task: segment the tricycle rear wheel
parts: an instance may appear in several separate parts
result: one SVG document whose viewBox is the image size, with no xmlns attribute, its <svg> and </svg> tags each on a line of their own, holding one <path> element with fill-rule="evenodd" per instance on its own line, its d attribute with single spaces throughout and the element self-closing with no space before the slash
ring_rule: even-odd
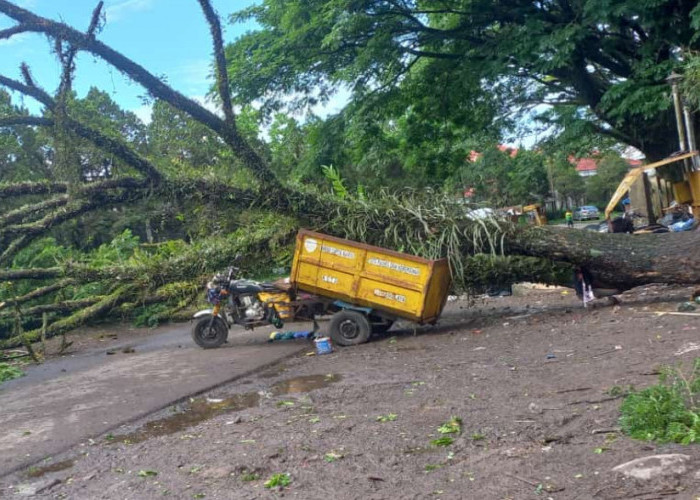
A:
<svg viewBox="0 0 700 500">
<path fill-rule="evenodd" d="M 365 342 L 369 339 L 371 331 L 370 323 L 365 315 L 356 311 L 342 310 L 334 315 L 331 320 L 329 329 L 331 338 L 336 344 L 343 346 L 348 346 L 360 344 Z"/>
</svg>

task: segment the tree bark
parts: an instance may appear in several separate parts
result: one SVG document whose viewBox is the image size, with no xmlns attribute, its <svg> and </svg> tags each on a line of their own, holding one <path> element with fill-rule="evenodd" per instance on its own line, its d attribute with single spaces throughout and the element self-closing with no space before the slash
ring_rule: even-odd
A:
<svg viewBox="0 0 700 500">
<path fill-rule="evenodd" d="M 548 227 L 513 230 L 506 238 L 506 252 L 538 257 L 585 267 L 592 273 L 596 286 L 624 290 L 653 283 L 694 284 L 700 283 L 700 232 L 665 233 L 657 234 L 603 234 L 590 231 Z"/>
</svg>

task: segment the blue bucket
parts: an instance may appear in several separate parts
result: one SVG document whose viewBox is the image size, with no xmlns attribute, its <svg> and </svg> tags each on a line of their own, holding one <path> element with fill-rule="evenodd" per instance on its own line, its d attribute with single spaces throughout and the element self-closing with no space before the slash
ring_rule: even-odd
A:
<svg viewBox="0 0 700 500">
<path fill-rule="evenodd" d="M 316 348 L 319 355 L 332 353 L 333 349 L 331 343 L 330 338 L 326 337 L 322 337 L 315 340 Z"/>
</svg>

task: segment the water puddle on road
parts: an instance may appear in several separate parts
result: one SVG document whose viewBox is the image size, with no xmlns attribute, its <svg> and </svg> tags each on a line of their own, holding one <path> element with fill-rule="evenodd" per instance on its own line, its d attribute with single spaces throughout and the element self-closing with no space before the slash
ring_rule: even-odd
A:
<svg viewBox="0 0 700 500">
<path fill-rule="evenodd" d="M 27 471 L 27 476 L 31 478 L 38 478 L 43 476 L 48 473 L 61 471 L 69 468 L 74 466 L 74 460 L 66 460 L 41 467 L 30 467 Z"/>
<path fill-rule="evenodd" d="M 270 391 L 272 395 L 277 396 L 287 394 L 304 393 L 313 390 L 327 387 L 334 382 L 341 380 L 341 376 L 334 374 L 329 374 L 325 375 L 318 375 L 302 376 L 278 382 L 272 386 Z"/>
<path fill-rule="evenodd" d="M 131 444 L 145 441 L 153 437 L 167 435 L 182 431 L 219 415 L 235 412 L 258 406 L 260 402 L 261 396 L 259 392 L 249 392 L 222 399 L 197 398 L 188 402 L 180 412 L 147 423 L 139 429 L 129 434 L 110 436 L 106 439 L 111 443 L 122 443 Z M 273 396 L 303 393 L 326 387 L 341 380 L 341 376 L 333 374 L 321 375 L 302 376 L 278 382 L 271 386 L 269 392 Z"/>
</svg>

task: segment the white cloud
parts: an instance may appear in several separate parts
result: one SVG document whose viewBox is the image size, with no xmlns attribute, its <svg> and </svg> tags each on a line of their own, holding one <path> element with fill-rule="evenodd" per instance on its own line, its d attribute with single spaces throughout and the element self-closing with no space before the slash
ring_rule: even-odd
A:
<svg viewBox="0 0 700 500">
<path fill-rule="evenodd" d="M 105 10 L 105 15 L 107 23 L 113 23 L 117 22 L 131 14 L 137 12 L 148 10 L 153 6 L 153 0 L 124 0 L 108 5 Z"/>
<path fill-rule="evenodd" d="M 30 33 L 25 32 L 14 35 L 8 39 L 4 39 L 0 40 L 0 47 L 5 47 L 22 43 L 30 37 L 32 37 Z"/>
<path fill-rule="evenodd" d="M 130 110 L 133 113 L 145 124 L 148 125 L 152 120 L 152 109 L 153 111 L 152 105 L 146 104 Z"/>
<path fill-rule="evenodd" d="M 210 76 L 212 72 L 211 63 L 211 59 L 198 59 L 185 62 L 172 69 L 167 72 L 170 83 L 188 95 L 197 95 L 208 91 L 213 82 Z"/>
<path fill-rule="evenodd" d="M 339 113 L 350 101 L 352 97 L 351 91 L 347 87 L 342 86 L 333 94 L 327 102 L 320 103 L 311 108 L 311 112 L 318 117 L 325 118 L 331 115 Z"/>
<path fill-rule="evenodd" d="M 223 113 L 220 108 L 221 107 L 210 98 L 206 96 L 190 96 L 191 99 L 195 101 L 203 107 L 209 111 L 219 116 L 219 117 L 223 117 Z M 239 112 L 239 109 L 234 109 L 235 114 Z"/>
</svg>

